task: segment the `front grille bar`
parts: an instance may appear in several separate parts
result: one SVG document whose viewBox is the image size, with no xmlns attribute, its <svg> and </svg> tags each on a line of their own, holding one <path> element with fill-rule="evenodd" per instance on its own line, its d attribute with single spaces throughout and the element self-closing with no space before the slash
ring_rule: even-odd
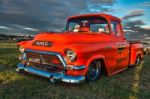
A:
<svg viewBox="0 0 150 99">
<path fill-rule="evenodd" d="M 39 51 L 27 49 L 26 48 L 25 52 L 31 52 L 40 54 L 44 54 L 55 55 L 59 58 L 62 63 L 63 67 L 66 68 L 66 63 L 64 59 L 59 53 L 53 52 L 47 52 Z"/>
</svg>

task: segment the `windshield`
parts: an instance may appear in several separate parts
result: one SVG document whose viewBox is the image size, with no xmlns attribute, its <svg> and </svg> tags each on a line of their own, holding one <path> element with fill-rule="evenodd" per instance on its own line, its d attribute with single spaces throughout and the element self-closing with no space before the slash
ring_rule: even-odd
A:
<svg viewBox="0 0 150 99">
<path fill-rule="evenodd" d="M 107 22 L 104 18 L 98 17 L 93 17 L 91 18 L 82 18 L 70 19 L 67 24 L 67 31 L 70 32 L 95 32 L 100 33 L 104 32 L 105 33 L 109 33 L 108 23 Z"/>
</svg>

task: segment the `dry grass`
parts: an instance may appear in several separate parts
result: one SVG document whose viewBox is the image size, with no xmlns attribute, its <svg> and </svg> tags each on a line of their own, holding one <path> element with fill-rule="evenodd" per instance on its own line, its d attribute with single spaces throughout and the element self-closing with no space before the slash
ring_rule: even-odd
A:
<svg viewBox="0 0 150 99">
<path fill-rule="evenodd" d="M 0 99 L 129 99 L 127 98 L 134 99 L 138 99 L 136 98 L 143 99 L 149 99 L 150 97 L 150 76 L 149 78 L 150 72 L 150 56 L 146 56 L 145 59 L 144 64 L 140 66 L 142 67 L 137 67 L 129 68 L 123 72 L 111 77 L 107 77 L 103 76 L 102 77 L 99 81 L 90 83 L 85 83 L 81 85 L 72 85 L 63 83 L 57 84 L 53 84 L 49 83 L 48 79 L 29 74 L 17 74 L 15 71 L 15 66 L 17 63 L 17 55 L 18 53 L 15 44 L 5 44 L 7 45 L 0 44 L 1 48 L 0 49 L 0 64 L 5 64 L 5 66 L 0 66 Z M 8 47 L 11 46 L 11 48 Z"/>
</svg>

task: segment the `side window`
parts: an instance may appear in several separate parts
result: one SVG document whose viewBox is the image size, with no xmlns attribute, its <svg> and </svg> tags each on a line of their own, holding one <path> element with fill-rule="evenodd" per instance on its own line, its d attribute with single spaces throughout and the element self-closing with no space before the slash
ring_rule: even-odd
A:
<svg viewBox="0 0 150 99">
<path fill-rule="evenodd" d="M 116 36 L 120 36 L 122 33 L 121 29 L 120 22 L 114 21 L 111 22 L 112 32 L 114 32 Z"/>
<path fill-rule="evenodd" d="M 97 24 L 91 24 L 90 26 L 90 30 L 94 32 L 102 32 L 109 33 L 109 31 L 108 24 L 106 23 L 101 23 Z"/>
<path fill-rule="evenodd" d="M 74 31 L 75 29 L 80 27 L 79 23 L 70 23 L 69 26 L 69 31 Z"/>
<path fill-rule="evenodd" d="M 104 32 L 105 33 L 110 33 L 107 21 L 103 19 L 99 20 L 94 20 L 91 22 L 90 23 L 90 31 L 100 33 Z"/>
</svg>

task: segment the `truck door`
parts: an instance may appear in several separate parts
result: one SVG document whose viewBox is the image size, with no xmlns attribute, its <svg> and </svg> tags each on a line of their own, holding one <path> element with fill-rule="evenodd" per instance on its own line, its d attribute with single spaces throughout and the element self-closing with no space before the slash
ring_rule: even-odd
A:
<svg viewBox="0 0 150 99">
<path fill-rule="evenodd" d="M 116 71 L 126 68 L 128 66 L 129 58 L 129 44 L 126 40 L 123 34 L 123 33 L 120 22 L 116 21 L 112 21 L 111 24 L 113 35 L 113 37 L 114 43 L 116 47 L 115 56 L 116 54 L 115 59 L 116 66 L 114 68 L 115 72 Z"/>
</svg>

